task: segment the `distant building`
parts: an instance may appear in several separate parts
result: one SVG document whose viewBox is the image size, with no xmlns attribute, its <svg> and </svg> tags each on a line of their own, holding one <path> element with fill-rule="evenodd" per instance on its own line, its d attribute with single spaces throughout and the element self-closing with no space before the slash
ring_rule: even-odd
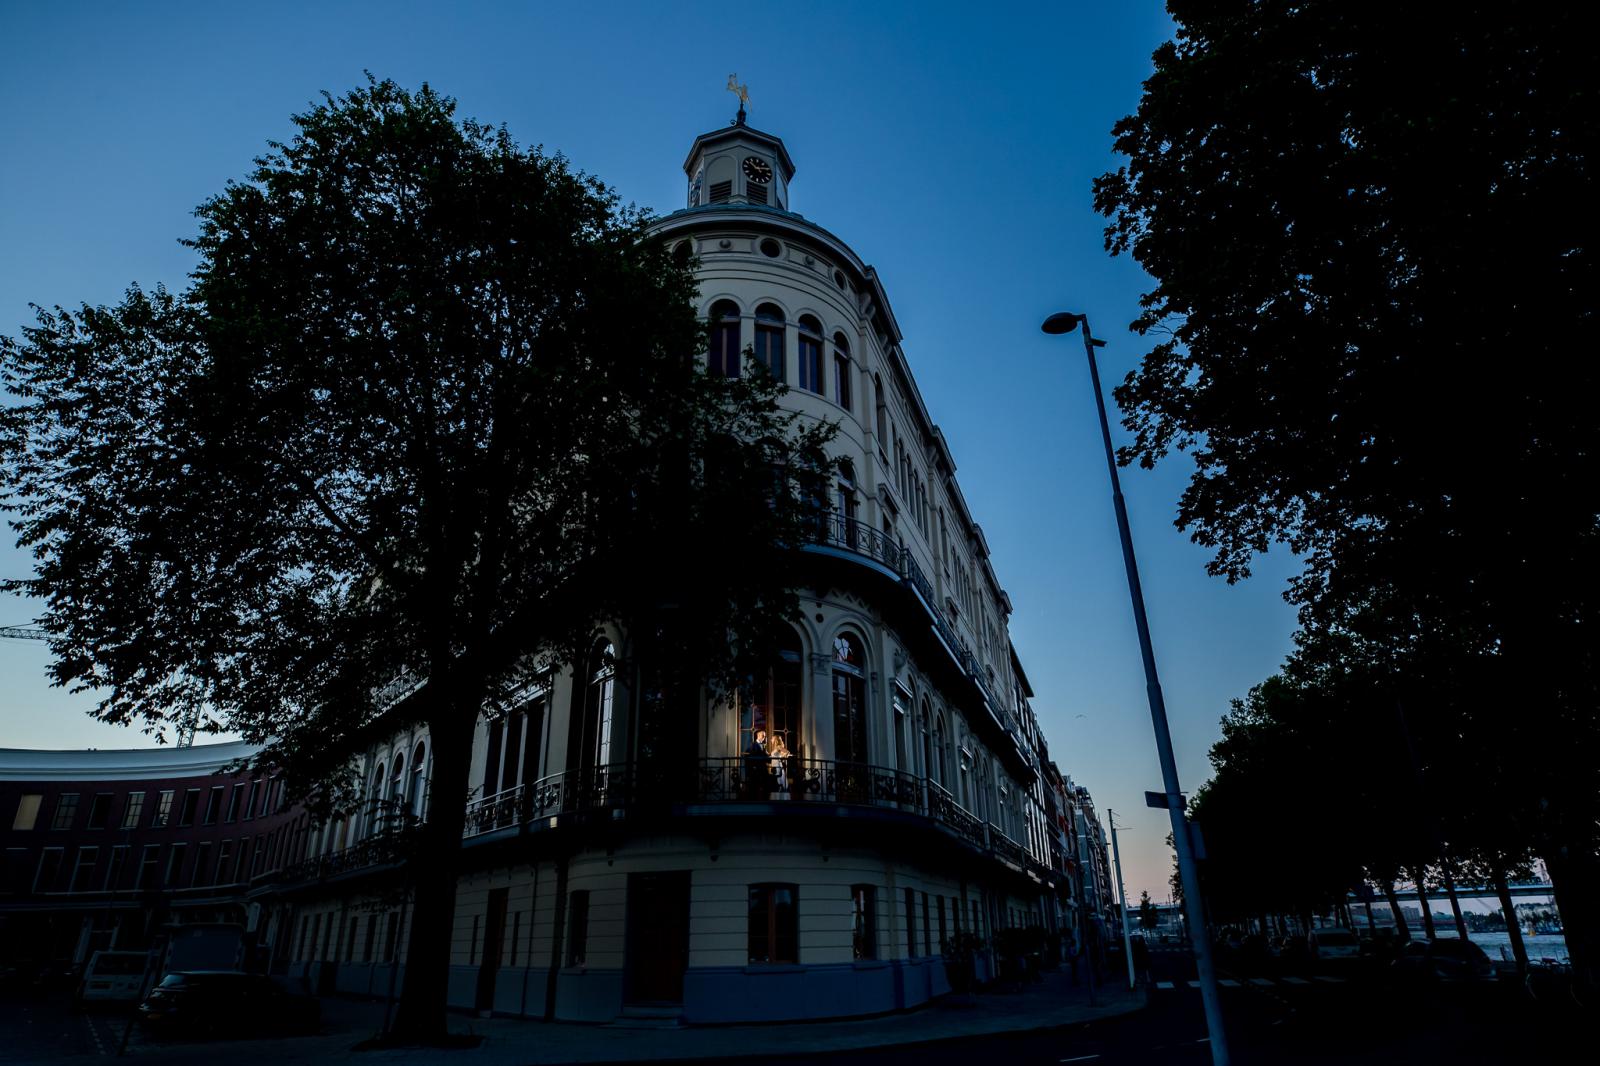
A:
<svg viewBox="0 0 1600 1066">
<path fill-rule="evenodd" d="M 181 748 L 69 751 L 0 750 L 0 844 L 4 850 L 4 869 L 0 884 L 0 963 L 35 967 L 80 965 L 94 949 L 142 949 L 169 924 L 230 921 L 253 929 L 253 941 L 265 947 L 280 929 L 262 920 L 250 886 L 305 846 L 310 821 L 300 812 L 283 810 L 281 787 L 273 777 L 223 771 L 224 766 L 254 754 L 255 747 L 237 743 Z"/>
</svg>

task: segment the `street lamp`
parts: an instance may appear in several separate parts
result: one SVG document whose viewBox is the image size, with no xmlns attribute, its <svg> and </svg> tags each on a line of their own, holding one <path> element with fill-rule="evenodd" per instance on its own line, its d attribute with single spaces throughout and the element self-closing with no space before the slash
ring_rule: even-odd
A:
<svg viewBox="0 0 1600 1066">
<path fill-rule="evenodd" d="M 1116 519 L 1147 686 L 1147 693 L 1184 894 L 1191 946 L 1196 962 L 1214 1066 L 1227 1066 L 1229 1058 L 1221 1015 L 1219 993 L 1203 911 L 1195 860 L 1177 772 L 1163 695 L 1158 677 L 1135 555 L 1098 373 L 1095 350 L 1106 342 L 1092 337 L 1087 315 L 1060 311 L 1049 316 L 1040 326 L 1046 334 L 1063 335 L 1081 327 L 1110 479 Z"/>
</svg>

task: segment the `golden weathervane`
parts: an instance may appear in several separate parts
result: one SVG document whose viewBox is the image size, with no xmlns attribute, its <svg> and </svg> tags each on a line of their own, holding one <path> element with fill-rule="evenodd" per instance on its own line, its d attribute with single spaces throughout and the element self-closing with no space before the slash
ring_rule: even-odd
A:
<svg viewBox="0 0 1600 1066">
<path fill-rule="evenodd" d="M 749 101 L 748 89 L 746 85 L 738 83 L 736 74 L 729 74 L 726 87 L 727 91 L 735 93 L 740 102 L 740 114 L 743 115 L 745 107 Z"/>
</svg>

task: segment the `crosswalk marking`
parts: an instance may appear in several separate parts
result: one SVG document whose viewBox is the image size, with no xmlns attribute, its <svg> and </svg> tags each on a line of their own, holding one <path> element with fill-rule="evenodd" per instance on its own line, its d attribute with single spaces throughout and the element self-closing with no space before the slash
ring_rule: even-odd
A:
<svg viewBox="0 0 1600 1066">
<path fill-rule="evenodd" d="M 1307 980 L 1303 978 L 1292 976 L 1288 976 L 1284 978 L 1285 983 L 1296 985 L 1306 985 L 1310 983 Z"/>
<path fill-rule="evenodd" d="M 1339 977 L 1323 975 L 1318 975 L 1317 980 L 1329 983 L 1343 983 L 1344 979 Z"/>
<path fill-rule="evenodd" d="M 1253 985 L 1265 987 L 1270 987 L 1274 984 L 1271 980 L 1259 977 L 1250 978 L 1250 983 Z"/>
<path fill-rule="evenodd" d="M 1197 989 L 1201 987 L 1200 981 L 1196 980 L 1189 980 L 1187 983 L 1188 987 Z"/>
<path fill-rule="evenodd" d="M 1223 987 L 1234 988 L 1241 987 L 1240 982 L 1234 979 L 1222 978 L 1218 983 Z"/>
<path fill-rule="evenodd" d="M 1159 989 L 1164 989 L 1169 990 L 1175 987 L 1174 983 L 1170 981 L 1157 981 L 1155 986 Z"/>
</svg>

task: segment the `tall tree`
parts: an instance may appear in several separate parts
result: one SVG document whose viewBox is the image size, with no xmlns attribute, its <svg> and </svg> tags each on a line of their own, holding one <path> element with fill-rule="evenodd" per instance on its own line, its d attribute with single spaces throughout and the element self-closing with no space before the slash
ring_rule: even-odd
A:
<svg viewBox="0 0 1600 1066">
<path fill-rule="evenodd" d="M 413 1037 L 444 1033 L 447 962 L 472 739 L 480 710 L 533 673 L 576 662 L 600 622 L 619 620 L 668 641 L 674 669 L 728 689 L 748 669 L 773 621 L 798 613 L 792 583 L 830 428 L 800 425 L 777 406 L 781 386 L 756 373 L 730 381 L 699 370 L 703 341 L 688 264 L 647 235 L 647 221 L 559 158 L 520 148 L 504 130 L 456 119 L 450 98 L 371 80 L 296 117 L 294 139 L 271 147 L 248 176 L 200 206 L 193 285 L 182 295 L 133 289 L 118 307 L 43 311 L 22 338 L 0 341 L 4 385 L 18 403 L 3 413 L 4 501 L 37 574 L 7 587 L 44 598 L 57 682 L 98 691 L 97 717 L 162 730 L 187 713 L 266 745 L 260 761 L 282 768 L 293 795 L 328 813 L 350 803 L 349 757 L 364 739 L 416 719 L 429 727 L 433 774 L 420 861 L 410 864 L 414 918 L 399 1019 Z M 400 707 L 386 709 L 377 692 L 403 674 L 422 684 Z M 653 701 L 651 714 L 682 714 L 682 699 Z M 654 734 L 694 730 L 687 716 Z"/>
<path fill-rule="evenodd" d="M 1109 216 L 1108 248 L 1133 255 L 1157 281 L 1134 328 L 1162 336 L 1116 392 L 1134 439 L 1121 458 L 1151 466 L 1175 448 L 1191 450 L 1196 471 L 1180 502 L 1178 524 L 1215 552 L 1212 571 L 1237 580 L 1272 542 L 1285 542 L 1306 559 L 1289 592 L 1309 632 L 1346 637 L 1396 660 L 1426 659 L 1429 678 L 1471 674 L 1478 689 L 1414 715 L 1437 725 L 1423 745 L 1448 736 L 1502 758 L 1497 787 L 1548 864 L 1564 914 L 1574 965 L 1591 980 L 1600 961 L 1600 670 L 1592 621 L 1599 615 L 1600 426 L 1590 405 L 1600 371 L 1589 357 L 1597 285 L 1594 150 L 1600 135 L 1600 74 L 1583 53 L 1587 25 L 1577 7 L 1519 15 L 1498 4 L 1356 6 L 1331 0 L 1171 0 L 1178 38 L 1160 48 L 1138 109 L 1113 131 L 1128 165 L 1096 181 L 1096 206 Z M 1538 775 L 1503 759 L 1538 747 Z"/>
</svg>

